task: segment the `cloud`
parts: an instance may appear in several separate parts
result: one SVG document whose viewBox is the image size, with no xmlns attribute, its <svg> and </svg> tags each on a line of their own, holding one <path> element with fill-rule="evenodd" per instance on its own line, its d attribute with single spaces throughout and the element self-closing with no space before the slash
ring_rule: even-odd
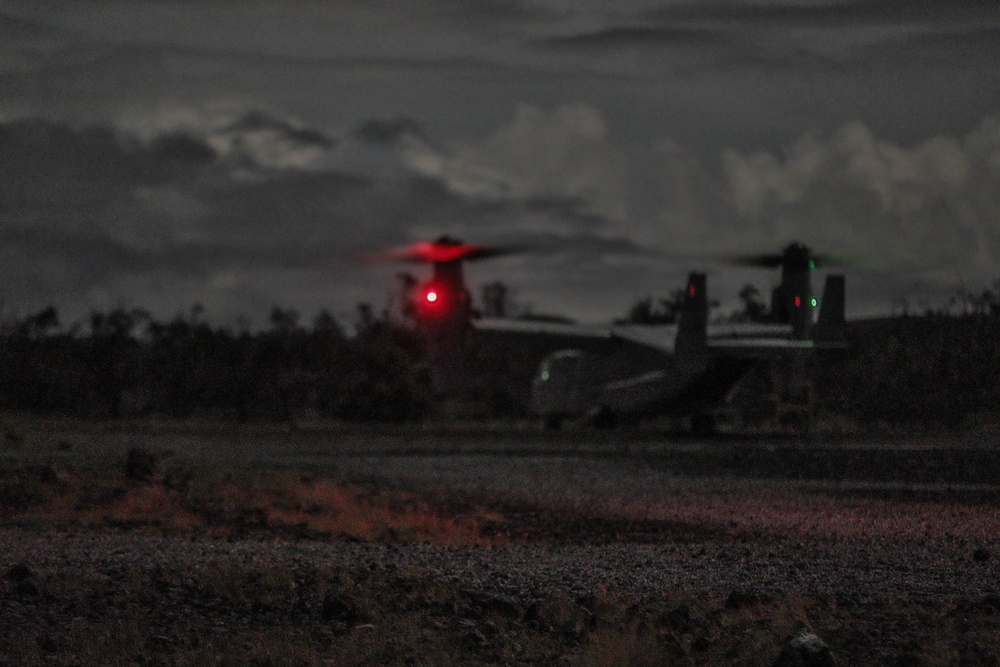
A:
<svg viewBox="0 0 1000 667">
<path fill-rule="evenodd" d="M 259 111 L 173 109 L 126 130 L 104 126 L 77 127 L 38 119 L 24 119 L 0 125 L 0 174 L 6 186 L 0 193 L 0 237 L 5 261 L 0 269 L 5 304 L 23 312 L 52 301 L 74 316 L 91 309 L 137 304 L 163 316 L 198 301 L 222 310 L 223 319 L 287 303 L 303 311 L 322 306 L 344 310 L 362 294 L 370 301 L 386 291 L 384 271 L 360 272 L 351 257 L 423 234 L 457 233 L 482 242 L 503 240 L 519 243 L 557 227 L 564 239 L 601 231 L 604 218 L 590 210 L 600 163 L 578 146 L 601 148 L 605 141 L 602 121 L 587 109 L 563 109 L 550 114 L 530 110 L 482 144 L 454 149 L 432 147 L 418 124 L 410 120 L 369 121 L 350 131 L 329 132 Z M 552 129 L 545 165 L 530 165 L 529 144 Z M 592 253 L 603 243 L 628 253 L 627 243 L 596 240 L 574 244 L 576 251 Z M 502 188 L 469 188 L 479 175 L 489 169 Z M 437 159 L 442 170 L 426 170 L 427 161 Z"/>
<path fill-rule="evenodd" d="M 106 127 L 90 126 L 78 129 L 61 124 L 29 119 L 0 125 L 0 176 L 5 182 L 2 196 L 6 216 L 45 213 L 48 217 L 62 220 L 95 222 L 97 215 L 107 214 L 114 202 L 133 187 L 194 178 L 215 156 L 214 150 L 196 138 L 179 133 L 165 134 L 148 143 Z"/>
<path fill-rule="evenodd" d="M 411 138 L 426 142 L 426 137 L 423 129 L 415 120 L 408 118 L 396 118 L 394 119 L 374 119 L 367 121 L 355 130 L 354 134 L 362 140 L 377 144 L 392 144 L 406 141 Z"/>
<path fill-rule="evenodd" d="M 512 121 L 481 142 L 466 144 L 448 156 L 416 146 L 407 153 L 410 168 L 424 176 L 439 179 L 453 192 L 464 197 L 489 200 L 522 200 L 559 198 L 583 202 L 587 210 L 608 220 L 622 221 L 627 215 L 625 179 L 625 156 L 608 138 L 606 125 L 600 112 L 586 104 L 564 105 L 549 111 L 522 103 Z"/>
<path fill-rule="evenodd" d="M 932 281 L 953 281 L 957 275 L 974 282 L 992 281 L 1000 264 L 1000 235 L 996 228 L 996 213 L 1000 208 L 1000 121 L 989 117 L 964 138 L 934 137 L 907 148 L 878 138 L 862 123 L 849 123 L 827 137 L 804 134 L 781 155 L 768 152 L 745 154 L 729 150 L 722 159 L 730 196 L 749 236 L 765 233 L 803 240 L 878 262 L 885 270 L 907 270 Z"/>
<path fill-rule="evenodd" d="M 849 123 L 828 134 L 804 133 L 783 152 L 726 150 L 719 169 L 677 140 L 663 139 L 648 146 L 620 147 L 601 113 L 585 103 L 543 108 L 525 104 L 478 140 L 438 142 L 421 122 L 406 116 L 370 119 L 347 128 L 317 127 L 273 112 L 230 105 L 175 109 L 122 126 L 75 126 L 31 118 L 0 124 L 0 222 L 2 298 L 24 312 L 50 301 L 76 311 L 126 304 L 145 307 L 162 316 L 201 301 L 221 318 L 264 314 L 275 303 L 307 313 L 323 306 L 344 313 L 360 300 L 376 303 L 388 292 L 394 267 L 361 268 L 350 259 L 364 252 L 447 233 L 476 242 L 527 246 L 539 252 L 477 265 L 469 274 L 473 284 L 502 278 L 538 309 L 597 319 L 621 315 L 623 298 L 668 293 L 686 270 L 703 267 L 696 253 L 772 251 L 795 239 L 821 250 L 870 259 L 908 278 L 898 284 L 942 288 L 961 274 L 970 286 L 993 281 L 1000 256 L 1000 231 L 992 224 L 1000 207 L 1000 118 L 987 118 L 964 137 L 940 136 L 905 146 L 880 138 L 863 123 Z M 713 292 L 723 296 L 739 288 L 729 271 L 713 278 Z M 690 250 L 691 259 L 672 261 Z"/>
<path fill-rule="evenodd" d="M 336 147 L 337 140 L 323 131 L 294 120 L 256 108 L 248 108 L 234 102 L 218 102 L 193 109 L 187 106 L 165 105 L 152 113 L 124 114 L 120 122 L 123 129 L 151 142 L 162 142 L 164 136 L 196 136 L 223 161 L 247 167 L 281 169 L 291 168 L 300 169 L 324 168 L 327 155 Z"/>
<path fill-rule="evenodd" d="M 1000 28 L 1000 14 L 976 0 L 953 2 L 908 2 L 897 0 L 831 0 L 824 2 L 710 2 L 664 3 L 644 10 L 639 8 L 557 24 L 544 36 L 530 41 L 552 51 L 591 56 L 598 67 L 621 66 L 634 73 L 638 72 L 712 75 L 724 70 L 758 70 L 774 72 L 775 68 L 826 74 L 841 72 L 871 78 L 871 62 L 892 63 L 896 66 L 933 65 L 945 62 L 968 65 L 971 61 L 994 62 Z"/>
<path fill-rule="evenodd" d="M 78 311 L 95 293 L 124 295 L 119 287 L 157 281 L 135 279 L 139 276 L 156 277 L 166 292 L 177 283 L 194 279 L 209 280 L 219 272 L 237 268 L 315 264 L 314 249 L 282 234 L 289 232 L 274 223 L 292 215 L 278 215 L 283 209 L 317 211 L 315 194 L 261 205 L 270 193 L 261 180 L 281 181 L 288 164 L 281 151 L 294 155 L 320 141 L 310 134 L 294 133 L 280 124 L 257 122 L 224 128 L 232 143 L 223 154 L 213 147 L 211 140 L 190 130 L 171 130 L 145 137 L 101 126 L 76 127 L 37 119 L 24 119 L 0 125 L 0 177 L 6 186 L 0 190 L 0 233 L 5 259 L 2 266 L 5 303 L 29 308 L 41 301 L 72 302 Z M 250 167 L 232 162 L 234 150 L 249 154 L 239 134 L 260 138 L 261 132 L 282 138 L 271 143 L 281 149 L 253 155 L 252 166 L 258 176 L 255 187 L 239 176 Z M 366 189 L 365 181 L 328 172 L 312 182 L 323 198 L 335 200 L 341 192 Z M 260 205 L 260 212 L 239 204 L 238 196 Z M 242 212 L 242 219 L 233 219 L 234 211 Z"/>
</svg>

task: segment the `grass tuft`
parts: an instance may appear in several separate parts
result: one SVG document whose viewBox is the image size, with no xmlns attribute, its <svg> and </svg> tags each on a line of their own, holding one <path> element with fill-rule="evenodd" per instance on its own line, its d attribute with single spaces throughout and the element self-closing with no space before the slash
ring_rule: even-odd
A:
<svg viewBox="0 0 1000 667">
<path fill-rule="evenodd" d="M 450 545 L 496 544 L 500 539 L 480 528 L 502 521 L 498 514 L 482 510 L 455 517 L 406 492 L 373 491 L 335 479 L 314 479 L 288 473 L 261 474 L 250 480 L 209 473 L 199 475 L 188 468 L 158 473 L 160 457 L 136 456 L 143 461 L 128 467 L 122 478 L 86 472 L 65 472 L 50 465 L 21 467 L 0 472 L 0 524 L 43 527 L 98 526 L 155 528 L 168 533 L 190 533 L 231 536 L 266 530 L 290 537 L 320 539 L 345 539 L 405 543 L 429 542 Z M 144 465 L 155 460 L 156 466 Z"/>
</svg>

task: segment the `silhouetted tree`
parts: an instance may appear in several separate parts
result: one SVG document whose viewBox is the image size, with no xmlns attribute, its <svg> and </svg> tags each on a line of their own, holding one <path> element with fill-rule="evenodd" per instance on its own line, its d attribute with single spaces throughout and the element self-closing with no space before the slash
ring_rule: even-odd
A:
<svg viewBox="0 0 1000 667">
<path fill-rule="evenodd" d="M 766 322 L 769 316 L 768 308 L 761 295 L 757 287 L 752 284 L 747 284 L 741 290 L 738 295 L 742 305 L 741 310 L 734 313 L 733 320 L 740 322 Z"/>
<path fill-rule="evenodd" d="M 90 403 L 87 413 L 91 416 L 104 416 L 115 418 L 122 416 L 123 399 L 126 391 L 138 385 L 140 380 L 139 371 L 141 364 L 141 345 L 133 336 L 135 329 L 144 321 L 149 319 L 148 313 L 137 309 L 131 310 L 117 309 L 108 313 L 92 312 L 89 318 L 90 332 L 89 345 L 86 351 Z"/>
<path fill-rule="evenodd" d="M 647 324 L 671 324 L 677 322 L 685 299 L 685 289 L 677 289 L 667 298 L 662 298 L 655 301 L 651 295 L 638 299 L 633 303 L 625 317 L 616 321 L 618 323 Z"/>
<path fill-rule="evenodd" d="M 17 325 L 20 334 L 32 338 L 47 335 L 60 327 L 60 319 L 57 311 L 53 306 L 49 306 L 35 314 L 27 317 Z"/>
<path fill-rule="evenodd" d="M 481 291 L 481 298 L 483 306 L 483 314 L 486 317 L 499 318 L 504 318 L 509 316 L 511 312 L 510 295 L 510 288 L 501 281 L 496 281 L 482 286 Z"/>
</svg>

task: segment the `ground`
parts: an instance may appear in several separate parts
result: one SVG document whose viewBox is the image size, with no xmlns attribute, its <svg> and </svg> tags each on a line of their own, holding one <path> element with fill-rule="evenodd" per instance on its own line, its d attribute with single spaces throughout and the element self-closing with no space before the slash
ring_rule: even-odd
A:
<svg viewBox="0 0 1000 667">
<path fill-rule="evenodd" d="M 802 628 L 818 636 L 838 665 L 996 665 L 1000 656 L 1000 484 L 994 481 L 1000 458 L 994 434 L 983 430 L 961 434 L 817 435 L 808 440 L 772 435 L 727 435 L 699 441 L 652 427 L 605 432 L 574 428 L 554 435 L 522 424 L 361 429 L 327 425 L 278 428 L 144 422 L 107 425 L 44 422 L 10 418 L 0 454 L 0 665 L 189 664 L 773 665 Z"/>
</svg>

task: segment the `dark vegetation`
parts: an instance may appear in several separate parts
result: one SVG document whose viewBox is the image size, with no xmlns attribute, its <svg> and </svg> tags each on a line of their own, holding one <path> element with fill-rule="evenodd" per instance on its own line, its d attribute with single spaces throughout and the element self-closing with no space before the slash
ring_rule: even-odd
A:
<svg viewBox="0 0 1000 667">
<path fill-rule="evenodd" d="M 847 323 L 848 351 L 839 355 L 819 359 L 817 381 L 823 410 L 850 416 L 858 421 L 912 424 L 956 428 L 976 420 L 993 422 L 1000 411 L 1000 280 L 977 293 L 960 293 L 945 307 L 934 309 L 928 307 L 918 316 L 905 311 L 892 317 Z"/>
<path fill-rule="evenodd" d="M 994 422 L 1000 411 L 1000 281 L 978 293 L 957 295 L 947 306 L 939 308 L 926 307 L 920 315 L 906 311 L 889 317 L 847 322 L 846 330 L 847 350 L 816 354 L 812 367 L 817 411 L 820 416 L 839 416 L 861 425 L 911 426 L 937 428 L 954 428 Z M 768 315 L 755 290 L 749 286 L 740 295 L 745 308 L 731 316 L 736 321 L 767 321 Z"/>
<path fill-rule="evenodd" d="M 977 420 L 994 421 L 1000 407 L 1000 315 L 977 313 L 954 315 L 932 313 L 919 316 L 906 316 L 850 323 L 847 330 L 849 349 L 840 356 L 819 360 L 816 386 L 823 411 L 846 415 L 864 423 L 906 424 L 955 428 Z"/>
<path fill-rule="evenodd" d="M 442 403 L 433 397 L 423 342 L 414 327 L 386 314 L 379 316 L 362 306 L 350 336 L 334 317 L 322 312 L 310 325 L 302 325 L 294 311 L 273 308 L 268 329 L 252 332 L 210 326 L 198 308 L 164 323 L 137 309 L 92 313 L 85 323 L 64 327 L 53 307 L 7 324 L 0 331 L 0 410 L 101 419 L 158 415 L 174 418 L 205 417 L 240 421 L 288 422 L 303 417 L 390 422 L 421 420 L 438 412 L 455 416 L 456 402 Z M 1000 399 L 1000 283 L 948 308 L 847 323 L 848 350 L 816 356 L 813 371 L 817 413 L 852 423 L 952 428 L 995 417 Z M 524 417 L 528 410 L 528 385 L 541 356 L 566 343 L 529 335 L 480 337 L 468 365 L 468 381 L 459 406 L 462 416 L 494 418 Z M 678 296 L 665 300 L 639 299 L 625 321 L 669 321 L 676 315 Z M 738 321 L 766 320 L 767 309 L 750 285 L 740 294 L 745 308 L 726 318 Z M 739 390 L 745 396 L 767 392 L 765 373 L 752 373 Z"/>
<path fill-rule="evenodd" d="M 300 325 L 296 313 L 276 308 L 272 311 L 269 328 L 258 332 L 238 332 L 211 326 L 201 318 L 200 308 L 163 323 L 136 309 L 92 313 L 86 324 L 62 328 L 56 310 L 49 308 L 6 326 L 0 340 L 0 408 L 7 410 L 101 419 L 153 415 L 181 418 L 203 416 L 244 421 L 254 420 L 285 421 L 307 413 L 355 421 L 403 421 L 422 417 L 431 402 L 420 342 L 412 331 L 361 312 L 357 335 L 349 336 L 332 316 L 321 313 L 309 327 Z"/>
</svg>

